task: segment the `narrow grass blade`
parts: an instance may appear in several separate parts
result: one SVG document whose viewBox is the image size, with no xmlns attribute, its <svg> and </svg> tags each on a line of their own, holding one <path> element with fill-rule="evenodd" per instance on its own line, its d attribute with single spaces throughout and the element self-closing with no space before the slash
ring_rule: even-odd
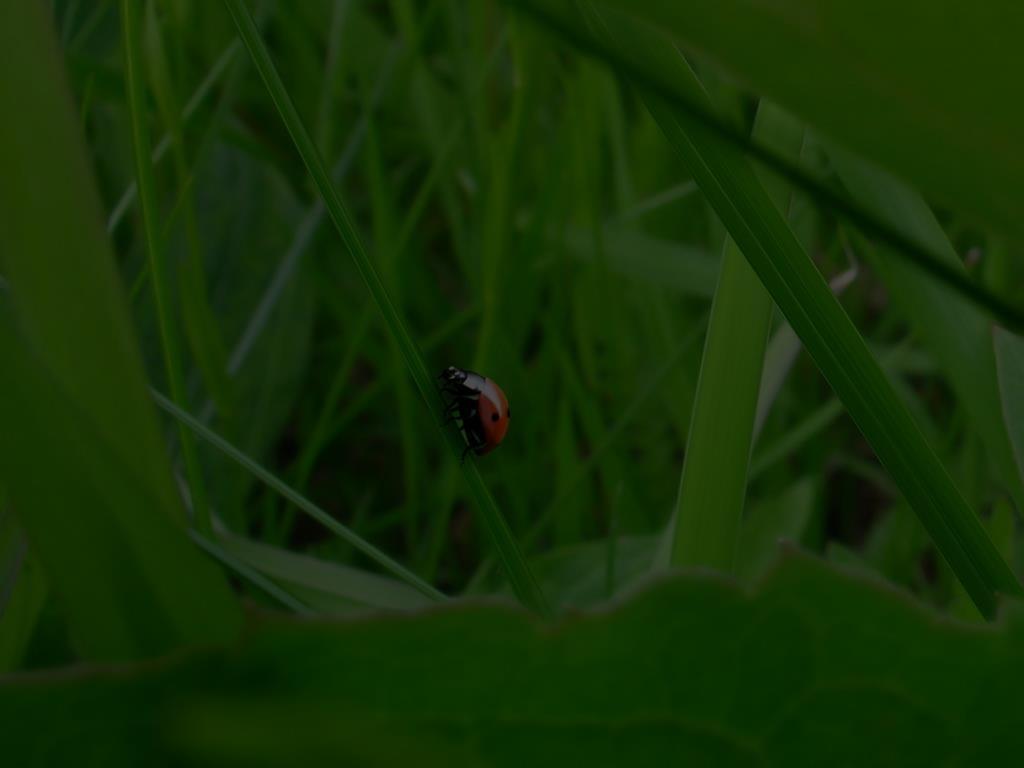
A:
<svg viewBox="0 0 1024 768">
<path fill-rule="evenodd" d="M 1024 476 L 1024 341 L 1020 337 L 997 327 L 994 331 L 994 343 L 1003 416 L 1019 470 Z"/>
<path fill-rule="evenodd" d="M 313 428 L 297 462 L 297 485 L 301 491 L 321 449 L 330 436 L 327 432 L 329 415 L 334 413 L 349 370 L 354 363 L 360 340 L 368 328 L 370 315 L 364 312 L 356 322 L 356 327 L 363 330 L 354 336 L 350 352 L 342 363 L 323 403 Z M 465 119 L 461 114 L 453 122 L 441 150 L 432 163 L 403 219 L 392 249 L 396 255 L 403 253 L 444 171 L 448 169 L 453 151 L 458 145 L 457 141 L 463 130 Z M 481 90 L 495 62 L 504 36 L 502 36 L 479 75 L 472 91 L 474 95 Z M 379 380 L 375 384 L 364 388 L 360 396 L 361 403 L 375 391 L 374 387 L 380 384 Z M 367 113 L 360 118 L 359 139 L 365 135 L 367 126 Z M 456 315 L 453 319 L 452 330 L 462 325 L 465 315 Z M 378 86 L 371 99 L 371 110 L 375 109 L 381 90 Z M 427 339 L 423 347 L 428 351 L 436 344 L 436 340 Z M 354 411 L 350 409 L 339 422 L 347 424 Z M 322 200 L 318 200 L 316 207 L 321 218 L 324 208 Z M 424 29 L 422 25 L 416 29 L 418 34 Z M 439 337 L 447 336 L 447 331 Z"/>
<path fill-rule="evenodd" d="M 303 218 L 287 250 L 242 333 L 231 352 L 228 365 L 231 375 L 237 374 L 266 326 L 273 310 L 277 305 L 301 258 L 308 248 L 321 224 L 326 212 L 323 200 L 319 197 Z M 346 177 L 365 138 L 368 116 L 364 113 L 349 134 L 348 139 L 331 172 L 331 179 L 337 183 Z M 391 79 L 401 46 L 396 43 L 389 51 L 384 65 L 374 86 L 370 100 L 371 111 L 376 109 Z"/>
<path fill-rule="evenodd" d="M 45 601 L 49 592 L 44 574 L 35 559 L 30 556 L 28 541 L 13 515 L 5 506 L 4 494 L 0 488 L 0 675 L 19 668 L 32 639 Z"/>
<path fill-rule="evenodd" d="M 184 406 L 186 399 L 175 316 L 171 305 L 169 288 L 166 284 L 167 272 L 162 239 L 159 233 L 158 208 L 150 158 L 151 154 L 140 48 L 141 32 L 138 15 L 140 9 L 134 0 L 121 0 L 122 29 L 128 97 L 136 171 L 148 257 L 151 284 L 156 308 L 165 371 L 173 400 Z M 212 530 L 204 483 L 192 436 L 183 428 L 179 428 L 179 434 L 196 524 L 200 531 L 208 534 Z"/>
<path fill-rule="evenodd" d="M 1019 506 L 1024 506 L 1024 490 L 1000 411 L 995 357 L 991 341 L 991 322 L 983 313 L 942 284 L 921 275 L 907 265 L 893 258 L 887 249 L 876 250 L 869 247 L 864 250 L 883 280 L 894 303 L 909 319 L 915 332 L 948 380 L 969 417 L 970 426 L 980 437 L 1002 484 L 1016 500 Z M 950 266 L 967 274 L 960 259 L 935 216 L 920 195 L 890 175 L 834 146 L 827 145 L 828 155 L 840 178 L 853 197 L 879 217 L 884 218 L 944 257 Z"/>
<path fill-rule="evenodd" d="M 816 490 L 820 484 L 817 479 L 805 478 L 793 482 L 791 486 L 754 505 L 743 521 L 739 539 L 736 573 L 750 583 L 762 579 L 779 560 L 783 543 L 787 540 L 798 544 L 815 516 L 815 505 Z"/>
<path fill-rule="evenodd" d="M 781 390 L 784 383 L 802 348 L 800 341 L 789 324 L 785 323 L 778 330 L 769 342 L 765 355 L 765 364 L 761 382 L 753 433 L 753 442 L 756 443 L 772 406 Z M 856 279 L 858 268 L 854 266 L 830 280 L 830 287 L 838 297 Z"/>
<path fill-rule="evenodd" d="M 822 432 L 843 414 L 843 406 L 836 397 L 832 397 L 794 425 L 790 427 L 770 444 L 757 443 L 757 449 L 752 458 L 749 473 L 751 483 L 770 467 L 793 453 L 812 437 Z M 881 356 L 880 362 L 883 368 L 891 377 L 908 373 L 904 360 L 910 345 L 905 341 Z M 787 333 L 793 333 L 788 323 L 783 330 Z M 762 398 L 765 393 L 762 385 Z"/>
<path fill-rule="evenodd" d="M 399 578 L 434 600 L 446 600 L 443 594 L 333 518 L 325 511 L 301 495 L 266 469 L 240 451 L 223 438 L 205 426 L 197 419 L 181 409 L 161 393 L 153 391 L 152 395 L 157 404 L 180 423 L 232 460 L 247 470 L 255 477 L 373 561 Z"/>
<path fill-rule="evenodd" d="M 229 534 L 222 534 L 219 538 L 220 545 L 235 558 L 273 579 L 289 586 L 291 590 L 301 595 L 314 607 L 324 611 L 336 612 L 356 606 L 396 611 L 405 611 L 427 607 L 434 602 L 415 589 L 393 579 L 348 566 L 289 551 Z"/>
<path fill-rule="evenodd" d="M 721 259 L 709 250 L 658 238 L 637 230 L 618 225 L 604 226 L 602 233 L 603 257 L 609 270 L 631 280 L 669 289 L 683 295 L 709 299 L 714 295 Z M 564 237 L 563 244 L 574 257 L 585 263 L 593 262 L 595 258 L 592 234 L 580 230 L 569 230 Z"/>
<path fill-rule="evenodd" d="M 758 397 L 773 307 L 772 300 L 732 239 L 727 238 L 707 333 L 676 507 L 671 562 L 676 565 L 701 565 L 725 571 L 733 571 L 746 494 L 748 469 Z M 754 134 L 777 147 L 783 154 L 799 155 L 804 131 L 767 102 L 762 102 L 755 120 Z M 788 212 L 789 189 L 776 181 L 770 188 L 769 196 L 776 207 Z"/>
<path fill-rule="evenodd" d="M 236 39 L 226 47 L 189 99 L 182 111 L 180 122 L 183 126 L 190 120 L 217 83 L 227 71 L 234 58 L 241 51 L 241 42 Z M 120 224 L 136 199 L 138 194 L 137 182 L 133 180 L 121 195 L 107 219 L 107 232 L 112 233 Z M 172 139 L 170 133 L 165 133 L 157 143 L 150 156 L 151 164 L 156 165 L 164 158 L 171 147 Z"/>
<path fill-rule="evenodd" d="M 0 104 L 19 105 L 0 121 L 0 248 L 0 358 L 4 363 L 0 382 L 0 480 L 55 594 L 59 594 L 74 648 L 85 658 L 124 659 L 163 652 L 182 644 L 230 642 L 240 626 L 240 610 L 221 574 L 197 552 L 184 533 L 185 515 L 176 492 L 153 406 L 147 396 L 141 357 L 132 332 L 111 249 L 102 228 L 100 207 L 45 3 L 0 3 L 0 42 L 8 61 L 0 76 Z"/>
<path fill-rule="evenodd" d="M 984 616 L 993 616 L 998 593 L 1021 594 L 1021 587 L 954 484 L 851 321 L 740 153 L 705 125 L 692 119 L 656 94 L 641 88 L 640 93 L 652 114 L 784 315 L 922 522 L 942 556 L 946 559 Z M 622 55 L 641 60 L 688 90 L 688 98 L 704 102 L 706 110 L 712 109 L 697 78 L 677 50 L 661 36 L 616 15 L 612 24 L 602 16 L 601 37 Z"/>
<path fill-rule="evenodd" d="M 178 201 L 167 222 L 169 228 L 175 218 L 175 212 L 180 212 L 184 237 L 184 252 L 173 271 L 177 279 L 177 296 L 185 340 L 208 392 L 222 413 L 230 413 L 232 400 L 230 383 L 226 371 L 226 353 L 218 324 L 210 303 L 198 217 L 192 187 L 192 175 L 170 59 L 166 51 L 160 21 L 154 0 L 146 0 L 143 26 L 145 62 L 152 93 L 160 115 L 172 139 L 172 152 L 177 188 Z M 170 262 L 176 263 L 172 252 Z"/>
<path fill-rule="evenodd" d="M 380 395 L 390 383 L 392 378 L 402 374 L 401 369 L 389 367 L 378 377 L 361 389 L 347 406 L 328 427 L 325 435 L 321 438 L 323 445 L 335 439 L 347 429 L 359 415 L 363 413 L 373 400 Z M 454 316 L 446 323 L 425 340 L 424 349 L 428 351 L 435 349 L 478 316 L 479 310 L 473 306 Z"/>
<path fill-rule="evenodd" d="M 684 181 L 646 199 L 638 202 L 618 214 L 615 218 L 615 222 L 626 222 L 641 218 L 664 207 L 687 197 L 698 191 L 695 183 L 691 181 Z"/>
<path fill-rule="evenodd" d="M 190 529 L 189 534 L 194 542 L 209 555 L 220 562 L 226 567 L 254 585 L 276 600 L 282 605 L 299 615 L 314 615 L 313 611 L 298 599 L 217 543 L 205 537 L 197 531 Z"/>
<path fill-rule="evenodd" d="M 434 379 L 364 249 L 353 221 L 332 184 L 322 159 L 294 105 L 243 0 L 223 0 L 252 59 L 304 163 L 324 201 L 330 216 L 384 320 L 427 407 L 449 446 L 453 456 L 462 456 L 461 440 L 453 430 L 445 429 L 442 422 L 442 403 Z M 542 614 L 549 612 L 546 601 L 509 528 L 472 460 L 461 465 L 468 486 L 517 596 L 525 605 Z"/>
</svg>

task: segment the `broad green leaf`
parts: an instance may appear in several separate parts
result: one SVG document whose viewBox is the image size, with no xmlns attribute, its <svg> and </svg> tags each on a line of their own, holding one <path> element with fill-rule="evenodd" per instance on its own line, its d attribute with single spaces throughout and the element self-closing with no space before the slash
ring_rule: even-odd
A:
<svg viewBox="0 0 1024 768">
<path fill-rule="evenodd" d="M 928 531 L 942 556 L 946 559 L 984 615 L 991 616 L 999 593 L 1020 594 L 1021 588 L 1011 570 L 997 552 L 973 511 L 969 508 L 853 324 L 759 182 L 745 158 L 714 131 L 673 107 L 658 95 L 640 89 L 648 107 L 775 302 Z M 602 19 L 601 39 L 621 55 L 644 60 L 647 69 L 656 69 L 688 91 L 690 98 L 711 108 L 694 73 L 669 40 L 620 16 Z"/>
<path fill-rule="evenodd" d="M 189 542 L 183 530 L 184 514 L 175 490 L 152 404 L 148 401 L 140 357 L 128 323 L 125 303 L 102 227 L 98 202 L 44 5 L 15 3 L 0 6 L 0 42 L 7 53 L 7 65 L 0 77 L 0 103 L 17 105 L 0 124 L 0 267 L 0 357 L 5 361 L 0 383 L 0 418 L 5 434 L 0 443 L 0 479 L 9 490 L 12 506 L 65 613 L 77 650 L 86 657 L 115 659 L 155 653 L 183 643 L 230 639 L 239 624 L 238 608 L 222 576 Z"/>
<path fill-rule="evenodd" d="M 1011 2 L 964 4 L 906 0 L 897 4 L 876 0 L 853 4 L 839 0 L 804 2 L 797 0 L 699 0 L 674 4 L 649 0 L 607 0 L 612 4 L 650 21 L 677 36 L 690 49 L 714 61 L 757 92 L 782 104 L 834 139 L 888 167 L 930 196 L 1020 241 L 1024 239 L 1024 185 L 1024 158 L 1020 138 L 1024 133 L 1024 102 L 1015 98 L 1022 61 L 1018 40 L 1024 25 L 1024 6 Z"/>
<path fill-rule="evenodd" d="M 1024 678 L 1024 624 L 1017 604 L 998 625 L 968 625 L 944 619 L 889 586 L 801 555 L 790 555 L 752 592 L 705 572 L 675 576 L 607 609 L 570 616 L 552 627 L 507 604 L 460 604 L 411 616 L 327 622 L 254 617 L 248 638 L 234 649 L 200 650 L 158 664 L 25 675 L 9 681 L 0 695 L 0 722 L 19 724 L 4 733 L 5 753 L 12 762 L 242 765 L 301 764 L 534 765 L 836 765 L 967 766 L 992 764 L 1024 748 L 1017 701 Z"/>
</svg>

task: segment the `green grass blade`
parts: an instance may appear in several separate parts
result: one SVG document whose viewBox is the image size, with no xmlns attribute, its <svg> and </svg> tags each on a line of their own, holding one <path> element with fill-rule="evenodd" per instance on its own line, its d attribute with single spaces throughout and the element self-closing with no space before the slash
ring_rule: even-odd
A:
<svg viewBox="0 0 1024 768">
<path fill-rule="evenodd" d="M 219 435 L 208 428 L 197 419 L 181 409 L 161 393 L 153 391 L 152 395 L 157 404 L 184 427 L 189 429 L 251 474 L 374 562 L 434 600 L 447 599 L 443 594 L 335 519 L 322 509 L 300 494 L 252 459 L 240 451 Z"/>
<path fill-rule="evenodd" d="M 367 607 L 395 611 L 406 611 L 429 606 L 433 602 L 413 588 L 393 579 L 341 564 L 327 561 L 309 555 L 299 554 L 230 534 L 221 534 L 218 542 L 230 555 L 268 577 L 285 584 L 294 592 L 303 596 L 312 607 L 330 612 L 358 607 Z"/>
<path fill-rule="evenodd" d="M 135 0 L 122 0 L 122 38 L 136 172 L 148 258 L 150 278 L 158 320 L 165 371 L 172 398 L 177 404 L 186 405 L 186 399 L 175 317 L 172 307 L 169 288 L 166 284 L 167 270 L 158 222 L 159 218 L 151 160 L 151 155 L 140 44 L 142 34 L 138 16 L 139 8 Z M 201 532 L 209 534 L 212 530 L 205 487 L 192 436 L 187 430 L 179 427 L 179 435 L 196 525 Z"/>
<path fill-rule="evenodd" d="M 651 285 L 671 289 L 680 294 L 708 300 L 714 295 L 721 259 L 706 249 L 657 238 L 641 231 L 618 225 L 604 226 L 601 236 L 604 248 L 603 256 L 609 270 L 626 278 Z M 592 263 L 595 259 L 592 234 L 580 230 L 571 229 L 564 234 L 563 243 L 572 256 L 584 263 Z"/>
<path fill-rule="evenodd" d="M 671 187 L 642 201 L 637 202 L 615 216 L 614 221 L 618 223 L 629 222 L 655 212 L 666 206 L 690 196 L 697 191 L 697 186 L 691 179 Z"/>
<path fill-rule="evenodd" d="M 701 565 L 731 572 L 734 568 L 747 485 L 747 473 L 766 348 L 773 310 L 772 300 L 732 239 L 727 237 L 706 339 L 676 508 L 671 560 L 674 565 Z M 755 121 L 754 134 L 788 154 L 799 155 L 804 131 L 767 102 L 762 102 Z M 769 195 L 777 208 L 788 212 L 789 192 L 785 185 L 775 182 Z"/>
<path fill-rule="evenodd" d="M 297 228 L 294 236 L 251 316 L 243 332 L 232 349 L 228 364 L 229 371 L 233 376 L 238 373 L 265 328 L 273 311 L 296 270 L 300 261 L 312 242 L 326 213 L 323 200 L 319 198 L 310 207 Z M 332 179 L 338 184 L 347 176 L 364 141 L 368 122 L 368 114 L 364 113 L 350 131 L 348 139 L 331 172 Z M 369 109 L 375 111 L 392 78 L 402 46 L 396 44 L 390 48 L 371 95 Z"/>
<path fill-rule="evenodd" d="M 225 48 L 191 96 L 183 109 L 179 122 L 183 127 L 193 117 L 219 80 L 223 77 L 235 57 L 241 51 L 241 42 L 236 39 Z M 107 219 L 107 231 L 112 234 L 124 218 L 138 194 L 137 182 L 133 180 L 121 195 Z M 171 148 L 172 140 L 170 133 L 165 133 L 157 143 L 150 156 L 151 164 L 156 165 L 163 159 Z"/>
<path fill-rule="evenodd" d="M 189 530 L 190 536 L 197 545 L 213 558 L 222 563 L 225 567 L 238 574 L 276 600 L 285 607 L 300 615 L 313 615 L 314 613 L 309 607 L 254 568 L 216 542 L 203 536 L 195 530 Z"/>
<path fill-rule="evenodd" d="M 378 308 L 425 403 L 454 456 L 462 454 L 460 440 L 453 430 L 444 429 L 441 418 L 442 402 L 435 381 L 364 249 L 356 228 L 331 181 L 321 157 L 294 105 L 274 65 L 249 12 L 242 0 L 223 0 L 252 59 L 304 163 L 324 201 L 334 225 Z M 510 530 L 484 483 L 474 462 L 470 460 L 462 464 L 463 473 L 482 518 L 517 596 L 525 605 L 542 614 L 548 613 L 547 603 Z"/>
<path fill-rule="evenodd" d="M 1003 415 L 1019 471 L 1024 475 L 1024 339 L 997 327 L 994 331 L 994 346 L 997 364 L 1000 398 Z"/>
<path fill-rule="evenodd" d="M 4 494 L 0 488 L 0 676 L 19 668 L 29 647 L 49 591 L 44 574 L 29 549 L 28 541 L 13 515 L 5 506 Z"/>
<path fill-rule="evenodd" d="M 746 493 L 746 479 L 756 402 L 772 310 L 772 301 L 732 240 L 726 239 L 720 276 L 712 305 L 675 511 L 671 563 L 677 565 L 702 565 L 729 572 L 734 567 L 737 537 Z"/>
<path fill-rule="evenodd" d="M 326 433 L 320 437 L 320 447 L 335 439 L 347 429 L 390 384 L 392 378 L 402 374 L 401 368 L 387 367 L 379 376 L 360 390 L 327 428 Z M 448 322 L 438 329 L 426 339 L 423 346 L 428 351 L 436 348 L 476 318 L 479 312 L 475 305 L 450 318 Z"/>
<path fill-rule="evenodd" d="M 189 159 L 170 59 L 165 48 L 160 21 L 154 0 L 148 0 L 145 7 L 144 30 L 144 51 L 146 68 L 157 109 L 171 138 L 173 163 L 179 201 L 175 208 L 180 210 L 184 234 L 184 256 L 178 262 L 174 273 L 177 278 L 177 293 L 185 341 L 208 392 L 222 414 L 231 414 L 231 386 L 226 370 L 226 353 L 217 320 L 210 304 L 200 227 L 191 183 L 193 172 L 189 165 Z"/>
<path fill-rule="evenodd" d="M 993 616 L 998 593 L 1021 593 L 1020 585 L 952 481 L 853 324 L 740 153 L 717 134 L 650 91 L 639 90 L 645 103 L 776 303 L 924 525 L 941 555 L 946 559 L 984 616 Z M 605 41 L 621 54 L 643 61 L 688 90 L 688 98 L 710 105 L 697 78 L 677 50 L 661 36 L 618 17 L 600 28 Z"/>
<path fill-rule="evenodd" d="M 844 409 L 838 399 L 831 398 L 800 421 L 787 429 L 784 434 L 768 445 L 759 445 L 756 453 L 752 456 L 749 472 L 750 481 L 757 479 L 764 471 L 793 453 L 797 448 L 822 431 L 842 415 Z"/>
<path fill-rule="evenodd" d="M 802 348 L 800 341 L 788 323 L 784 323 L 769 341 L 765 355 L 765 364 L 762 377 L 754 425 L 753 443 L 756 444 L 771 409 Z M 830 287 L 838 297 L 856 278 L 859 270 L 856 265 L 830 279 Z"/>
<path fill-rule="evenodd" d="M 949 382 L 968 415 L 971 428 L 979 435 L 1001 482 L 1020 505 L 1024 504 L 1024 492 L 1000 410 L 996 366 L 991 337 L 991 322 L 983 313 L 942 284 L 920 275 L 885 249 L 878 251 L 869 247 L 863 249 L 884 282 L 894 303 L 909 319 L 914 330 Z M 952 267 L 965 272 L 962 262 L 933 213 L 917 193 L 890 175 L 833 146 L 826 148 L 833 166 L 852 196 L 881 218 L 888 218 L 893 225 L 904 228 L 908 235 L 926 244 L 933 252 L 941 253 Z"/>
<path fill-rule="evenodd" d="M 17 105 L 0 124 L 0 268 L 3 311 L 0 315 L 0 425 L 0 480 L 55 594 L 59 595 L 74 647 L 86 658 L 129 658 L 162 652 L 184 643 L 230 642 L 240 625 L 240 612 L 225 580 L 184 536 L 185 515 L 173 482 L 154 408 L 147 395 L 143 367 L 105 233 L 98 198 L 45 5 L 34 3 L 0 4 L 0 40 L 9 64 L 0 75 L 0 104 Z"/>
</svg>

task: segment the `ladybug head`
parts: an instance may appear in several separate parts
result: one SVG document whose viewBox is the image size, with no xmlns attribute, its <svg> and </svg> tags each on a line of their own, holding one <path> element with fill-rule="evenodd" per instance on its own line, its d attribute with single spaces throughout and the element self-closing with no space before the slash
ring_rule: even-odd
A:
<svg viewBox="0 0 1024 768">
<path fill-rule="evenodd" d="M 462 369 L 453 366 L 449 366 L 440 374 L 439 378 L 449 382 L 458 383 L 463 383 L 467 377 L 467 372 Z"/>
</svg>

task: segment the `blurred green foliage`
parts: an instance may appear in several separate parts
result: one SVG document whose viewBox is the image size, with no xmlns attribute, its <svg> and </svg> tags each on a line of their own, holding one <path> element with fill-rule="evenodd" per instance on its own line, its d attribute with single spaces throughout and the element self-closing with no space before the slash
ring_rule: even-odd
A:
<svg viewBox="0 0 1024 768">
<path fill-rule="evenodd" d="M 149 404 L 147 385 L 168 392 L 136 184 L 118 3 L 60 0 L 0 5 L 0 44 L 13 64 L 0 77 L 0 431 L 0 672 L 0 740 L 42 761 L 137 762 L 159 748 L 170 763 L 322 761 L 518 764 L 527 761 L 864 764 L 887 739 L 902 766 L 954 757 L 967 765 L 1015 745 L 1013 694 L 1021 681 L 1018 607 L 987 628 L 941 553 L 959 550 L 1011 575 L 981 591 L 1009 590 L 1020 563 L 1024 359 L 1019 338 L 994 326 L 990 316 L 803 192 L 761 176 L 789 218 L 759 206 L 768 197 L 737 152 L 603 55 L 583 55 L 589 4 L 444 0 L 253 2 L 246 4 L 401 322 L 433 371 L 457 364 L 499 381 L 515 411 L 505 443 L 475 466 L 559 618 L 549 625 L 504 604 L 513 592 L 475 500 L 409 373 L 405 347 L 370 296 L 223 4 L 193 0 L 139 0 L 145 127 L 153 138 L 156 244 L 166 252 L 169 306 L 182 346 L 185 409 L 241 453 L 198 440 L 199 467 L 215 522 L 209 537 L 194 532 L 178 423 Z M 964 9 L 914 30 L 894 11 L 877 57 L 850 58 L 846 44 L 875 28 L 827 2 L 811 22 L 798 2 L 749 16 L 736 4 L 612 4 L 637 15 L 636 61 L 676 56 L 659 74 L 699 94 L 715 119 L 748 136 L 760 103 L 804 137 L 783 154 L 821 184 L 938 255 L 960 276 L 1014 302 L 1024 295 L 1015 204 L 1021 154 L 1003 135 L 1020 114 L 1006 87 L 1014 56 L 996 45 L 972 62 L 941 54 L 996 12 Z M 719 264 L 756 247 L 752 267 L 795 324 L 773 309 L 766 346 L 720 340 L 713 372 L 700 370 L 711 300 L 722 301 Z M 716 525 L 721 549 L 688 552 L 687 560 L 733 571 L 665 576 L 686 450 L 706 447 L 687 507 L 699 532 Z M 51 669 L 90 659 L 130 660 L 188 646 L 173 658 L 71 674 Z M 972 528 L 943 532 L 929 504 L 941 496 Z M 557 6 L 573 35 L 519 11 Z M 846 376 L 835 396 L 799 342 L 814 331 L 808 349 L 824 372 Z M 717 213 L 755 233 L 731 247 Z M 888 476 L 870 446 L 884 455 L 910 457 Z M 780 539 L 811 553 L 778 562 Z M 749 273 L 740 308 L 764 294 Z M 291 610 L 331 617 L 292 622 L 272 613 Z M 663 34 L 687 45 L 685 61 Z M 731 465 L 709 460 L 724 445 Z"/>
</svg>

